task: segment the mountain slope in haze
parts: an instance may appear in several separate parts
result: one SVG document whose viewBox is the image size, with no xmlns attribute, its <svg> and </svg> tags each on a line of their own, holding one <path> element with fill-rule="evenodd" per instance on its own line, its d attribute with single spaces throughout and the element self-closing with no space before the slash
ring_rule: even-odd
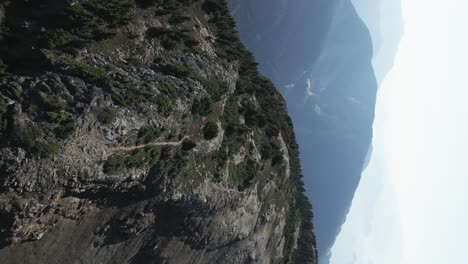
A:
<svg viewBox="0 0 468 264">
<path fill-rule="evenodd" d="M 382 82 L 386 75 L 392 68 L 399 44 L 403 34 L 403 22 L 400 1 L 386 0 L 353 0 L 352 2 L 361 18 L 369 29 L 372 39 L 374 50 L 373 67 L 379 84 Z"/>
<path fill-rule="evenodd" d="M 270 81 L 259 75 L 254 59 L 239 41 L 224 1 L 208 0 L 75 0 L 2 1 L 0 53 L 0 263 L 133 263 L 317 263 L 311 206 L 304 193 L 298 150 L 292 125 L 284 100 Z"/>
<path fill-rule="evenodd" d="M 293 2 L 285 0 L 275 0 L 271 1 L 261 0 L 252 1 L 242 0 L 229 0 L 230 10 L 235 19 L 242 41 L 256 57 L 259 62 L 259 69 L 265 76 L 269 76 L 273 82 L 281 87 L 289 84 L 300 77 L 307 68 L 308 70 L 321 52 L 324 40 L 332 21 L 336 1 L 320 0 L 298 0 Z"/>
<path fill-rule="evenodd" d="M 260 71 L 274 81 L 285 97 L 296 129 L 305 179 L 305 187 L 314 207 L 314 224 L 317 236 L 318 249 L 321 263 L 327 263 L 329 251 L 344 221 L 359 182 L 371 141 L 377 83 L 372 66 L 373 47 L 371 37 L 367 28 L 349 0 L 280 1 L 264 1 L 230 0 L 231 12 L 236 19 L 242 40 L 255 55 L 260 64 Z"/>
</svg>

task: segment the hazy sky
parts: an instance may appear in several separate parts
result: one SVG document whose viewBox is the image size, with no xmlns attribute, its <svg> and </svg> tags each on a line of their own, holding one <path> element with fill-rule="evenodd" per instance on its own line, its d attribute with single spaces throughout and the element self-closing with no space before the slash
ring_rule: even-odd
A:
<svg viewBox="0 0 468 264">
<path fill-rule="evenodd" d="M 349 215 L 332 251 L 332 264 L 438 264 L 442 263 L 457 264 L 468 263 L 468 55 L 468 0 L 401 0 L 404 22 L 404 34 L 393 70 L 385 79 L 379 91 L 374 130 L 374 152 L 370 165 L 364 173 Z"/>
</svg>

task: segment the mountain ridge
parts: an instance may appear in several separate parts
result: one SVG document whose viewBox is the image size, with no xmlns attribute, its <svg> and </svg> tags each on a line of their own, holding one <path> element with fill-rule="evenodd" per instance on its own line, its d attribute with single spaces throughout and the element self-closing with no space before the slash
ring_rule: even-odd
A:
<svg viewBox="0 0 468 264">
<path fill-rule="evenodd" d="M 283 99 L 271 82 L 259 74 L 252 56 L 239 41 L 224 1 L 172 0 L 112 0 L 104 2 L 94 0 L 56 1 L 4 1 L 2 24 L 8 31 L 3 31 L 0 43 L 1 70 L 0 91 L 0 257 L 3 263 L 310 263 L 317 263 L 311 206 L 304 193 L 295 134 Z"/>
</svg>

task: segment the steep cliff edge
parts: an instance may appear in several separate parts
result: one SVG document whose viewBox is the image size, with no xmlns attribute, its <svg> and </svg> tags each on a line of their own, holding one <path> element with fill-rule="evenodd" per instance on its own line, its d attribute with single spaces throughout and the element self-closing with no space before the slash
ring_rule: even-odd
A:
<svg viewBox="0 0 468 264">
<path fill-rule="evenodd" d="M 314 237 L 311 224 L 312 212 L 304 193 L 297 147 L 291 122 L 284 101 L 271 82 L 258 74 L 255 62 L 239 41 L 224 1 L 172 0 L 75 0 L 44 0 L 38 1 L 14 0 L 1 3 L 2 37 L 0 44 L 0 126 L 0 258 L 3 263 L 317 263 Z"/>
</svg>

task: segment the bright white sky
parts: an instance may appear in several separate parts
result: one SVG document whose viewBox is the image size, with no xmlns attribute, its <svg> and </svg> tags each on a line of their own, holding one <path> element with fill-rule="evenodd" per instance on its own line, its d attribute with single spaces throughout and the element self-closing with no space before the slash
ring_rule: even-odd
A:
<svg viewBox="0 0 468 264">
<path fill-rule="evenodd" d="M 331 264 L 468 264 L 468 0 L 402 0 L 402 4 L 405 32 L 392 72 L 386 77 L 379 92 L 374 131 L 374 153 L 370 164 L 364 174 L 346 222 L 332 250 Z"/>
</svg>

